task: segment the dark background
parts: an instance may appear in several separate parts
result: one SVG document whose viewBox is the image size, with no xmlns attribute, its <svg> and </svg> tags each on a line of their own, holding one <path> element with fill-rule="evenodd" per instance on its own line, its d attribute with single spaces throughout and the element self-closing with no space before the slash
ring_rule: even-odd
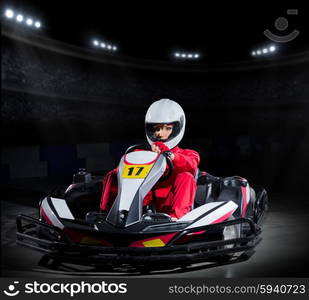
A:
<svg viewBox="0 0 309 300">
<path fill-rule="evenodd" d="M 187 129 L 181 146 L 198 150 L 201 156 L 200 168 L 218 176 L 241 175 L 276 192 L 304 193 L 306 189 L 308 170 L 308 100 L 309 68 L 308 55 L 295 51 L 286 56 L 270 58 L 260 61 L 248 60 L 239 62 L 231 60 L 230 64 L 214 64 L 184 65 L 153 58 L 148 61 L 133 59 L 129 56 L 102 58 L 91 50 L 85 52 L 82 48 L 71 48 L 66 44 L 59 44 L 54 40 L 44 40 L 45 36 L 33 36 L 28 32 L 22 32 L 27 42 L 13 38 L 15 32 L 5 26 L 8 34 L 2 37 L 2 139 L 4 146 L 15 147 L 36 145 L 45 146 L 107 143 L 111 145 L 111 150 L 116 163 L 126 146 L 144 140 L 144 116 L 148 107 L 152 102 L 161 98 L 170 98 L 179 102 L 183 107 L 187 116 Z M 65 170 L 66 174 L 70 174 L 80 167 L 77 163 Z M 69 49 L 66 54 L 57 53 L 59 49 Z M 9 180 L 7 167 L 2 173 Z M 48 46 L 44 50 L 40 45 Z M 82 54 L 82 58 L 73 57 Z M 33 45 L 34 40 L 38 46 Z"/>
</svg>

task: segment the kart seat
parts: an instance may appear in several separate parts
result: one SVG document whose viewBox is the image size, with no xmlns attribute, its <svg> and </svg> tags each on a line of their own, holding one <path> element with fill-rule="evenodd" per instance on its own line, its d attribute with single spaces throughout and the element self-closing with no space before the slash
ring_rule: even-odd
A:
<svg viewBox="0 0 309 300">
<path fill-rule="evenodd" d="M 212 179 L 216 177 L 214 177 L 207 173 L 202 171 L 198 170 L 198 174 L 196 176 L 196 181 L 197 187 L 195 199 L 194 204 L 194 208 L 198 207 L 204 204 L 216 201 L 220 192 L 220 183 Z"/>
<path fill-rule="evenodd" d="M 102 180 L 100 179 L 98 180 L 93 180 L 88 183 L 79 183 L 75 185 L 72 189 L 65 193 L 63 197 L 66 201 L 74 217 L 80 219 L 84 219 L 86 215 L 89 211 L 97 211 L 99 206 L 101 197 L 102 189 Z"/>
</svg>

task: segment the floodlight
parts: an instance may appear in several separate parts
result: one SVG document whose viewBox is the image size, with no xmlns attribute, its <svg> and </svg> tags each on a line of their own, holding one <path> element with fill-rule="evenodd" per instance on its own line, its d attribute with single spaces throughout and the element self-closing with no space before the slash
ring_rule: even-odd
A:
<svg viewBox="0 0 309 300">
<path fill-rule="evenodd" d="M 274 52 L 276 49 L 276 47 L 275 46 L 271 46 L 269 49 L 270 52 Z"/>
<path fill-rule="evenodd" d="M 5 16 L 10 19 L 14 17 L 14 13 L 13 10 L 9 9 L 8 8 L 5 12 Z"/>
<path fill-rule="evenodd" d="M 30 18 L 28 18 L 26 22 L 27 25 L 31 26 L 33 24 L 33 20 Z"/>
<path fill-rule="evenodd" d="M 21 14 L 18 14 L 16 18 L 16 19 L 18 22 L 22 22 L 24 18 L 23 17 Z"/>
</svg>

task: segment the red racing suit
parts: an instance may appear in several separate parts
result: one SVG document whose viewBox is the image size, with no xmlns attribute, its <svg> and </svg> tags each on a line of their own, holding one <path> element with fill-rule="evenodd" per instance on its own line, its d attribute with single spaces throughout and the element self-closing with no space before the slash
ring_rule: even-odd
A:
<svg viewBox="0 0 309 300">
<path fill-rule="evenodd" d="M 182 149 L 178 147 L 175 147 L 170 150 L 174 155 L 173 166 L 174 164 L 174 170 L 170 177 L 166 180 L 155 184 L 154 189 L 147 194 L 144 199 L 144 205 L 148 205 L 153 202 L 155 202 L 156 211 L 169 214 L 172 217 L 180 218 L 192 209 L 196 191 L 196 187 L 195 176 L 200 160 L 199 154 L 196 151 L 187 149 Z M 103 190 L 100 205 L 101 210 L 106 211 L 110 209 L 117 195 L 117 168 L 104 175 L 103 184 Z"/>
</svg>

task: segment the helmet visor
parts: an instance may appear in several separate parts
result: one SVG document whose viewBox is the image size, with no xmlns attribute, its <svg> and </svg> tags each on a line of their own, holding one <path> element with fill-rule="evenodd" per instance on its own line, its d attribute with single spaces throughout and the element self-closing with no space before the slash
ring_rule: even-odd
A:
<svg viewBox="0 0 309 300">
<path fill-rule="evenodd" d="M 178 135 L 181 129 L 181 125 L 179 121 L 174 121 L 176 122 L 168 123 L 146 123 L 145 127 L 147 137 L 153 142 L 161 141 L 162 142 L 167 142 L 171 140 Z M 162 125 L 164 124 L 169 125 L 173 125 L 173 128 L 171 133 L 168 138 L 164 140 L 162 139 L 157 138 L 155 132 L 156 134 L 157 127 L 158 125 Z"/>
</svg>

